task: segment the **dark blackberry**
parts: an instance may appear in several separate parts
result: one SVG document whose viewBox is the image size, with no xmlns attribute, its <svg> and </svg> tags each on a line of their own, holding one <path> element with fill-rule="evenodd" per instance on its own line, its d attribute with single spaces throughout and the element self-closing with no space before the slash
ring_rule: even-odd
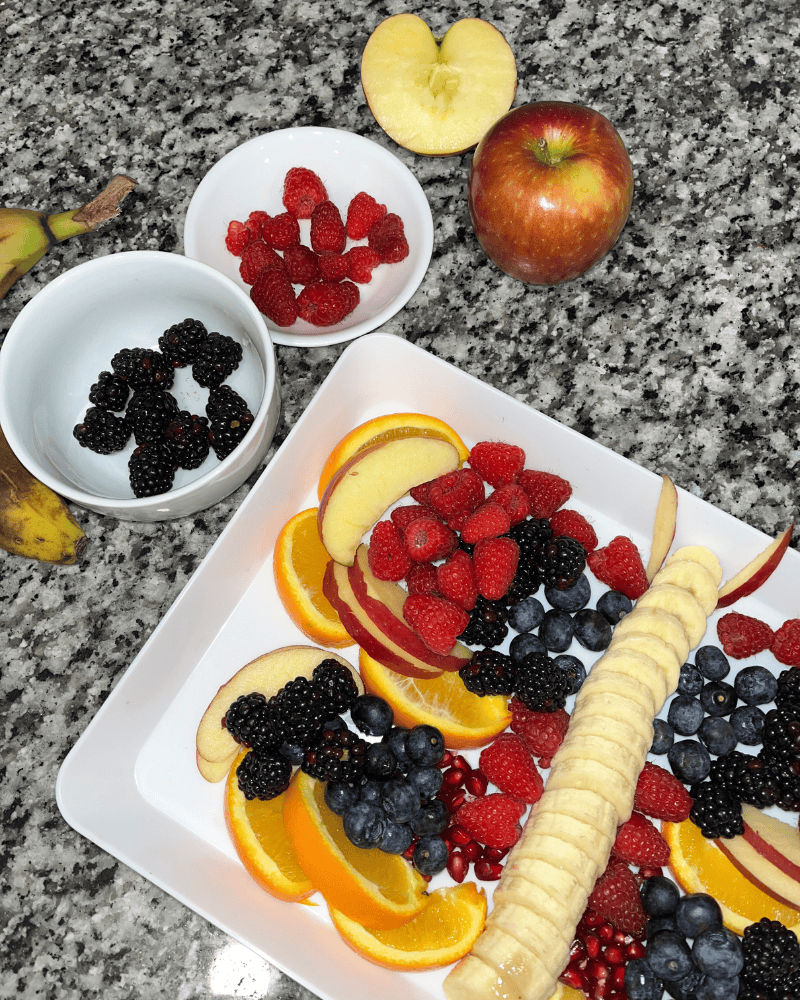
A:
<svg viewBox="0 0 800 1000">
<path fill-rule="evenodd" d="M 266 697 L 259 692 L 253 692 L 247 695 L 242 695 L 231 704 L 223 720 L 223 724 L 236 742 L 259 752 L 278 751 L 278 741 L 269 719 L 269 711 Z"/>
<path fill-rule="evenodd" d="M 542 581 L 546 587 L 551 587 L 558 590 L 564 590 L 572 587 L 584 571 L 586 566 L 586 551 L 578 541 L 567 536 L 559 536 L 543 547 L 542 553 L 539 564 L 539 569 Z"/>
<path fill-rule="evenodd" d="M 739 976 L 743 985 L 752 989 L 764 991 L 769 998 L 780 996 L 778 989 L 786 984 L 786 980 L 797 975 L 800 970 L 800 944 L 795 934 L 780 922 L 765 917 L 745 928 L 742 943 L 744 965 Z"/>
<path fill-rule="evenodd" d="M 467 689 L 471 692 L 480 696 L 489 695 L 510 695 L 514 692 L 516 680 L 516 669 L 510 657 L 496 650 L 488 648 L 474 653 L 470 661 L 459 670 L 459 675 Z"/>
<path fill-rule="evenodd" d="M 194 362 L 207 338 L 208 332 L 203 323 L 195 319 L 187 318 L 183 322 L 176 324 L 167 329 L 158 340 L 158 346 L 164 356 L 173 367 L 183 367 Z"/>
<path fill-rule="evenodd" d="M 249 410 L 246 403 L 238 397 L 242 405 L 230 403 L 214 410 L 213 415 L 210 415 L 210 426 L 209 439 L 217 458 L 221 460 L 228 456 L 245 437 L 254 420 L 253 414 Z"/>
<path fill-rule="evenodd" d="M 179 466 L 188 470 L 195 469 L 202 465 L 209 453 L 210 449 L 208 420 L 204 417 L 191 414 L 189 411 L 179 411 L 168 423 L 164 433 Z"/>
<path fill-rule="evenodd" d="M 162 439 L 169 423 L 179 412 L 177 400 L 172 394 L 158 388 L 150 388 L 135 391 L 128 405 L 127 414 L 136 443 L 140 445 L 147 441 Z"/>
<path fill-rule="evenodd" d="M 117 375 L 107 371 L 103 371 L 99 375 L 96 383 L 92 385 L 89 394 L 89 402 L 102 409 L 119 412 L 124 410 L 130 391 L 128 383 Z"/>
<path fill-rule="evenodd" d="M 73 435 L 81 446 L 85 447 L 99 454 L 106 455 L 119 451 L 124 448 L 130 438 L 131 428 L 127 418 L 117 416 L 113 412 L 95 407 L 90 407 L 86 412 L 81 422 L 73 427 Z"/>
<path fill-rule="evenodd" d="M 322 693 L 325 700 L 326 722 L 333 717 L 350 710 L 358 697 L 359 691 L 351 670 L 346 666 L 334 659 L 328 657 L 315 667 L 312 676 L 312 685 Z"/>
<path fill-rule="evenodd" d="M 243 356 L 242 346 L 231 337 L 215 332 L 209 332 L 196 354 L 192 367 L 192 375 L 200 385 L 209 388 L 217 388 L 236 370 Z"/>
<path fill-rule="evenodd" d="M 368 747 L 372 745 L 348 729 L 335 731 L 326 728 L 321 734 L 319 739 L 307 749 L 300 767 L 305 773 L 318 780 L 344 782 L 351 785 L 360 785 L 364 777 L 364 766 Z"/>
<path fill-rule="evenodd" d="M 788 758 L 800 755 L 800 718 L 793 713 L 784 709 L 774 709 L 766 714 L 766 720 L 762 733 L 763 746 L 772 756 Z"/>
<path fill-rule="evenodd" d="M 111 367 L 115 375 L 127 382 L 134 391 L 150 387 L 169 389 L 174 382 L 174 370 L 161 353 L 154 350 L 142 348 L 125 348 L 115 354 L 111 360 Z"/>
<path fill-rule="evenodd" d="M 710 839 L 729 838 L 743 834 L 744 828 L 741 805 L 725 787 L 707 781 L 691 786 L 690 791 L 693 801 L 689 817 L 700 829 L 703 836 Z"/>
<path fill-rule="evenodd" d="M 545 545 L 553 539 L 553 533 L 548 519 L 529 518 L 511 527 L 508 533 L 518 544 L 520 549 L 520 563 L 527 563 L 532 561 L 538 564 L 539 554 Z"/>
<path fill-rule="evenodd" d="M 775 696 L 776 707 L 800 716 L 800 671 L 796 668 L 789 668 L 781 672 L 777 678 L 777 692 Z"/>
<path fill-rule="evenodd" d="M 248 404 L 240 395 L 227 384 L 224 384 L 209 390 L 206 406 L 206 415 L 210 419 L 229 409 L 243 413 L 249 409 Z"/>
<path fill-rule="evenodd" d="M 564 708 L 571 685 L 568 675 L 563 671 L 545 654 L 532 652 L 526 655 L 517 666 L 515 693 L 517 697 L 529 711 L 551 712 Z"/>
<path fill-rule="evenodd" d="M 500 645 L 506 637 L 508 633 L 506 609 L 504 603 L 497 601 L 490 601 L 478 595 L 475 606 L 470 614 L 470 622 L 458 638 L 467 645 L 474 646 L 494 647 Z"/>
<path fill-rule="evenodd" d="M 130 484 L 135 496 L 139 498 L 167 493 L 172 487 L 176 465 L 175 460 L 166 442 L 151 440 L 136 447 L 128 462 Z"/>
<path fill-rule="evenodd" d="M 724 788 L 741 803 L 746 803 L 757 808 L 765 808 L 776 803 L 780 795 L 778 783 L 771 769 L 757 757 L 735 750 L 716 759 L 711 766 L 709 781 Z"/>
<path fill-rule="evenodd" d="M 264 800 L 273 799 L 288 789 L 293 768 L 287 759 L 276 753 L 259 753 L 250 750 L 236 769 L 238 785 L 247 800 L 255 799 Z"/>
<path fill-rule="evenodd" d="M 778 790 L 778 796 L 774 804 L 786 811 L 793 812 L 800 812 L 800 758 L 796 757 L 777 756 L 764 749 L 759 752 L 757 759 L 764 763 L 773 779 Z"/>
<path fill-rule="evenodd" d="M 323 725 L 330 717 L 325 696 L 305 676 L 299 676 L 285 685 L 278 693 L 269 699 L 270 721 L 278 739 L 287 743 L 307 748 L 319 739 Z"/>
</svg>

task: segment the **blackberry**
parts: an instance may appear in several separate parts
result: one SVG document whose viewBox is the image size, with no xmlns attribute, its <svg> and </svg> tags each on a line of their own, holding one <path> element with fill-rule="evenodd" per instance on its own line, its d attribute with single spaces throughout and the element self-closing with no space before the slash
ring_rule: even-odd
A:
<svg viewBox="0 0 800 1000">
<path fill-rule="evenodd" d="M 241 696 L 232 703 L 223 720 L 223 724 L 236 742 L 259 752 L 272 751 L 277 752 L 278 741 L 270 722 L 268 706 L 266 697 L 258 691 L 250 694 Z"/>
<path fill-rule="evenodd" d="M 780 796 L 780 792 L 777 780 L 771 768 L 757 757 L 734 750 L 712 762 L 709 781 L 724 788 L 741 803 L 745 803 L 761 809 L 775 804 Z"/>
<path fill-rule="evenodd" d="M 183 322 L 173 325 L 164 332 L 158 340 L 158 346 L 167 361 L 175 368 L 182 367 L 188 364 L 192 364 L 198 356 L 208 334 L 207 330 L 203 323 L 198 320 L 187 318 Z"/>
<path fill-rule="evenodd" d="M 583 573 L 586 566 L 586 551 L 578 541 L 567 536 L 560 536 L 555 538 L 543 548 L 539 564 L 542 581 L 546 587 L 551 587 L 561 591 L 572 587 Z"/>
<path fill-rule="evenodd" d="M 239 788 L 248 800 L 254 799 L 267 800 L 274 798 L 283 793 L 288 788 L 292 772 L 292 766 L 288 760 L 276 753 L 258 753 L 251 750 L 237 767 L 236 772 Z"/>
<path fill-rule="evenodd" d="M 548 519 L 529 518 L 511 527 L 508 533 L 517 543 L 520 549 L 520 563 L 532 563 L 538 565 L 539 555 L 545 545 L 549 543 L 554 536 Z"/>
<path fill-rule="evenodd" d="M 777 691 L 774 698 L 777 708 L 788 711 L 800 716 L 800 670 L 790 667 L 779 674 L 777 680 Z"/>
<path fill-rule="evenodd" d="M 136 447 L 128 462 L 130 484 L 135 496 L 139 498 L 167 493 L 172 487 L 176 464 L 168 445 L 163 441 L 150 440 Z"/>
<path fill-rule="evenodd" d="M 726 788 L 706 781 L 691 786 L 690 791 L 693 802 L 689 817 L 700 829 L 703 836 L 709 839 L 728 838 L 744 834 L 744 823 L 742 817 L 741 805 Z"/>
<path fill-rule="evenodd" d="M 174 370 L 161 353 L 154 350 L 142 348 L 125 348 L 115 354 L 111 360 L 111 368 L 116 375 L 125 381 L 134 391 L 151 387 L 165 389 L 170 389 L 174 380 Z"/>
<path fill-rule="evenodd" d="M 470 661 L 459 670 L 459 675 L 468 691 L 480 696 L 489 695 L 511 695 L 514 691 L 516 680 L 516 669 L 510 657 L 496 650 L 487 648 L 474 653 Z"/>
<path fill-rule="evenodd" d="M 219 386 L 236 370 L 243 356 L 242 346 L 231 337 L 215 332 L 209 332 L 203 344 L 199 347 L 192 365 L 192 376 L 202 387 L 215 388 Z"/>
<path fill-rule="evenodd" d="M 204 417 L 191 414 L 189 411 L 179 411 L 167 424 L 164 434 L 179 466 L 188 470 L 195 469 L 202 465 L 209 453 L 210 449 L 208 420 Z"/>
<path fill-rule="evenodd" d="M 238 402 L 226 403 L 218 408 L 213 409 L 213 415 L 207 410 L 210 420 L 209 440 L 217 458 L 221 460 L 228 456 L 243 439 L 255 419 L 242 398 L 237 396 Z"/>
<path fill-rule="evenodd" d="M 131 431 L 130 424 L 127 418 L 117 416 L 109 410 L 101 409 L 95 406 L 88 409 L 83 418 L 73 429 L 73 435 L 82 447 L 86 447 L 99 454 L 106 455 L 119 451 L 127 444 Z"/>
<path fill-rule="evenodd" d="M 99 374 L 97 382 L 92 385 L 89 394 L 89 401 L 98 408 L 119 412 L 124 409 L 131 391 L 127 382 L 111 372 L 104 371 Z"/>
<path fill-rule="evenodd" d="M 356 701 L 359 692 L 351 670 L 336 660 L 328 657 L 315 667 L 312 676 L 312 685 L 321 692 L 325 700 L 326 722 L 341 713 L 351 710 Z"/>
<path fill-rule="evenodd" d="M 792 712 L 778 708 L 767 713 L 766 720 L 762 733 L 762 740 L 764 748 L 774 757 L 790 758 L 800 754 L 800 718 Z"/>
<path fill-rule="evenodd" d="M 319 739 L 323 725 L 329 717 L 326 698 L 306 677 L 300 676 L 284 685 L 278 693 L 269 699 L 270 721 L 278 739 L 306 749 Z"/>
<path fill-rule="evenodd" d="M 215 388 L 209 390 L 206 406 L 206 415 L 210 419 L 230 408 L 238 412 L 245 412 L 249 409 L 246 401 L 234 390 L 225 383 Z"/>
<path fill-rule="evenodd" d="M 767 768 L 778 790 L 778 796 L 774 804 L 786 811 L 793 812 L 800 812 L 800 758 L 794 757 L 777 756 L 764 749 L 759 752 L 757 759 L 763 762 Z"/>
<path fill-rule="evenodd" d="M 535 594 L 539 589 L 541 582 L 538 567 L 533 563 L 524 563 L 520 560 L 511 583 L 504 597 L 505 605 L 512 607 Z"/>
<path fill-rule="evenodd" d="M 307 749 L 300 767 L 305 773 L 318 780 L 325 781 L 344 782 L 351 785 L 360 785 L 364 777 L 364 765 L 368 747 L 372 745 L 348 729 L 335 731 L 327 729 L 321 733 L 320 738 Z"/>
<path fill-rule="evenodd" d="M 506 607 L 501 601 L 490 601 L 478 595 L 475 606 L 470 615 L 470 622 L 458 638 L 467 645 L 474 646 L 494 647 L 500 645 L 508 634 Z"/>
<path fill-rule="evenodd" d="M 740 974 L 740 980 L 745 987 L 764 992 L 769 998 L 781 996 L 779 988 L 786 985 L 786 980 L 800 973 L 800 944 L 795 934 L 780 922 L 764 917 L 757 922 L 745 928 L 742 943 L 744 965 Z"/>
<path fill-rule="evenodd" d="M 179 412 L 177 400 L 170 393 L 153 387 L 135 391 L 128 405 L 127 414 L 136 443 L 140 445 L 147 441 L 162 439 L 169 423 Z"/>
<path fill-rule="evenodd" d="M 518 663 L 515 690 L 516 697 L 531 711 L 551 712 L 564 708 L 571 685 L 569 676 L 556 665 L 545 653 L 529 653 Z"/>
</svg>

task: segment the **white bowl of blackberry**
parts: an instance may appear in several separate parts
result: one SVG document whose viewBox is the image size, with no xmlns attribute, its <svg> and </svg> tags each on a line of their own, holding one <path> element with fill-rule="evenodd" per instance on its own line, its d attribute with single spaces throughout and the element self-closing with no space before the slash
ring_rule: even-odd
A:
<svg viewBox="0 0 800 1000">
<path fill-rule="evenodd" d="M 262 316 L 240 287 L 212 267 L 179 255 L 155 251 L 134 251 L 110 255 L 81 264 L 53 280 L 23 308 L 9 330 L 0 353 L 0 425 L 19 460 L 35 476 L 67 500 L 94 511 L 122 519 L 151 522 L 190 515 L 209 507 L 237 489 L 262 464 L 272 441 L 281 405 L 273 346 Z"/>
</svg>

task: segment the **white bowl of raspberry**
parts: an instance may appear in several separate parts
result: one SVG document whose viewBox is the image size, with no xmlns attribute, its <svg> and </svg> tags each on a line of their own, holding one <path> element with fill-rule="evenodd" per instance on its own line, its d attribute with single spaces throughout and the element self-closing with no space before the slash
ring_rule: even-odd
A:
<svg viewBox="0 0 800 1000">
<path fill-rule="evenodd" d="M 433 224 L 429 203 L 417 179 L 397 156 L 377 143 L 349 131 L 320 127 L 295 127 L 255 136 L 223 157 L 202 180 L 190 202 L 184 226 L 184 250 L 188 257 L 203 261 L 231 278 L 260 306 L 275 344 L 304 347 L 319 347 L 345 342 L 382 326 L 406 304 L 421 283 L 430 262 L 433 245 Z"/>
<path fill-rule="evenodd" d="M 209 507 L 238 488 L 264 461 L 278 421 L 280 396 L 272 343 L 262 315 L 239 287 L 212 267 L 176 254 L 152 251 L 135 251 L 110 255 L 81 264 L 58 277 L 26 304 L 10 328 L 0 354 L 0 424 L 13 451 L 30 472 L 64 498 L 90 510 L 122 519 L 151 522 L 185 516 Z"/>
</svg>

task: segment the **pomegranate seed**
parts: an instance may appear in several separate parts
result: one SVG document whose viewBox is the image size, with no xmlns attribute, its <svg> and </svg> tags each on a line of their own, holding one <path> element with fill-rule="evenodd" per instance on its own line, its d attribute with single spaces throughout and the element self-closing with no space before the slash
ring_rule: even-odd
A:
<svg viewBox="0 0 800 1000">
<path fill-rule="evenodd" d="M 482 772 L 475 770 L 465 778 L 464 785 L 467 791 L 472 795 L 476 797 L 481 797 L 485 795 L 488 787 L 488 780 Z"/>
<path fill-rule="evenodd" d="M 625 981 L 625 964 L 619 964 L 613 971 L 611 979 L 615 988 L 620 989 L 624 989 Z"/>
<path fill-rule="evenodd" d="M 587 956 L 592 959 L 596 959 L 600 953 L 601 946 L 598 938 L 593 935 L 588 935 L 585 942 Z"/>
<path fill-rule="evenodd" d="M 622 946 L 626 946 L 630 941 L 629 937 L 623 932 L 616 930 L 613 935 L 613 940 L 616 945 Z"/>
<path fill-rule="evenodd" d="M 446 867 L 449 874 L 457 883 L 462 883 L 469 869 L 469 862 L 462 852 L 454 851 L 449 855 Z"/>
<path fill-rule="evenodd" d="M 601 959 L 593 959 L 587 966 L 586 970 L 589 977 L 599 983 L 608 979 L 610 972 L 609 968 Z"/>
<path fill-rule="evenodd" d="M 635 940 L 626 947 L 626 955 L 628 960 L 644 958 L 646 954 L 646 949 L 641 942 Z"/>
<path fill-rule="evenodd" d="M 431 881 L 432 877 L 433 876 L 429 875 L 419 872 L 421 873 L 419 873 L 424 880 L 429 883 Z"/>
<path fill-rule="evenodd" d="M 503 860 L 508 853 L 508 848 L 489 847 L 484 847 L 481 855 L 484 860 L 496 862 Z"/>
<path fill-rule="evenodd" d="M 471 835 L 461 826 L 456 824 L 448 828 L 446 832 L 454 843 L 460 846 L 470 843 L 472 839 Z"/>
<path fill-rule="evenodd" d="M 456 755 L 453 760 L 453 766 L 468 773 L 472 772 L 472 767 L 463 755 Z"/>
<path fill-rule="evenodd" d="M 443 784 L 448 786 L 457 788 L 462 785 L 467 774 L 467 772 L 460 768 L 452 767 L 444 771 L 443 780 Z"/>
<path fill-rule="evenodd" d="M 450 812 L 455 813 L 466 800 L 466 792 L 460 789 L 456 789 L 448 795 L 448 798 L 446 803 Z"/>
<path fill-rule="evenodd" d="M 604 957 L 607 962 L 615 966 L 622 966 L 625 962 L 625 958 L 621 949 L 615 945 L 611 945 L 604 950 Z"/>
<path fill-rule="evenodd" d="M 487 862 L 479 859 L 474 865 L 474 874 L 477 879 L 483 881 L 496 881 L 501 877 L 503 869 L 502 864 Z"/>
<path fill-rule="evenodd" d="M 454 758 L 454 756 L 452 752 L 446 749 L 443 756 L 436 766 L 443 770 L 451 765 Z"/>
<path fill-rule="evenodd" d="M 412 860 L 413 854 L 416 846 L 413 842 L 403 853 L 403 857 L 408 860 Z"/>
<path fill-rule="evenodd" d="M 578 990 L 583 990 L 585 985 L 585 978 L 578 970 L 568 967 L 560 977 L 560 981 L 571 988 Z"/>
<path fill-rule="evenodd" d="M 597 913 L 593 911 L 586 913 L 583 918 L 583 921 L 587 927 L 595 927 L 604 923 L 603 918 Z"/>
<path fill-rule="evenodd" d="M 463 852 L 470 862 L 475 862 L 481 859 L 484 860 L 488 860 L 484 856 L 480 845 L 472 840 L 462 847 Z"/>
<path fill-rule="evenodd" d="M 610 981 L 606 979 L 597 982 L 591 994 L 593 1000 L 606 1000 L 611 991 Z"/>
<path fill-rule="evenodd" d="M 583 957 L 586 953 L 585 947 L 582 941 L 576 939 L 573 942 L 570 949 L 569 957 L 570 963 L 574 962 L 579 957 Z"/>
<path fill-rule="evenodd" d="M 609 924 L 605 923 L 598 928 L 598 938 L 605 944 L 607 944 L 616 938 L 614 928 Z"/>
</svg>

